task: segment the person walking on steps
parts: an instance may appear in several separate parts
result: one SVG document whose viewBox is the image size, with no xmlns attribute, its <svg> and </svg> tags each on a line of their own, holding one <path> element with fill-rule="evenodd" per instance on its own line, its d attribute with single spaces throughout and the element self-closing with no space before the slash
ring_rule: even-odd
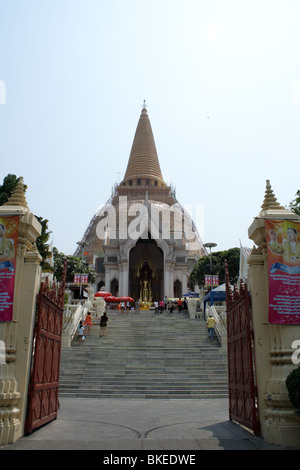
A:
<svg viewBox="0 0 300 470">
<path fill-rule="evenodd" d="M 106 333 L 107 322 L 111 322 L 107 315 L 106 310 L 101 317 L 100 320 L 100 337 L 104 336 Z"/>
<path fill-rule="evenodd" d="M 210 341 L 213 341 L 214 333 L 214 329 L 216 322 L 216 320 L 211 316 L 213 315 L 209 315 L 208 319 L 207 320 L 206 325 L 208 329 L 208 333 L 209 335 Z"/>
<path fill-rule="evenodd" d="M 87 331 L 86 332 L 86 336 L 89 336 L 92 325 L 92 319 L 91 314 L 89 311 L 86 317 L 83 325 L 85 326 Z"/>
<path fill-rule="evenodd" d="M 78 326 L 78 336 L 79 344 L 81 343 L 84 338 L 84 324 L 83 326 L 81 319 L 80 322 Z"/>
</svg>

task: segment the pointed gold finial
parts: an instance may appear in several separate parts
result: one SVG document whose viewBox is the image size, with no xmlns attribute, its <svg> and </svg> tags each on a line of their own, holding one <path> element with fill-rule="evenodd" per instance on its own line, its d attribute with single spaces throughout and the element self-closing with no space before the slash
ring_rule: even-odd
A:
<svg viewBox="0 0 300 470">
<path fill-rule="evenodd" d="M 146 100 L 144 100 L 143 103 L 142 110 L 142 114 L 146 113 L 147 115 L 147 109 Z"/>
<path fill-rule="evenodd" d="M 4 205 L 5 206 L 21 206 L 27 208 L 28 208 L 27 202 L 25 197 L 24 186 L 24 182 L 23 177 L 20 177 L 12 194 L 9 199 Z"/>
<path fill-rule="evenodd" d="M 270 209 L 274 210 L 284 210 L 284 207 L 281 206 L 277 200 L 275 196 L 271 187 L 270 180 L 266 180 L 266 188 L 265 195 L 263 203 L 261 207 L 263 212 Z"/>
</svg>

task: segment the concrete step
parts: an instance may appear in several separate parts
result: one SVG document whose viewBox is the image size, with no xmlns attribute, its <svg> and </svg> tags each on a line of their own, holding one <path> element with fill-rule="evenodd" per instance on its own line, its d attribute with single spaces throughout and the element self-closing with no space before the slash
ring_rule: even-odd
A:
<svg viewBox="0 0 300 470">
<path fill-rule="evenodd" d="M 147 394 L 141 393 L 125 393 L 127 395 L 110 392 L 106 394 L 101 392 L 91 393 L 85 393 L 67 392 L 59 395 L 62 397 L 67 398 L 98 398 L 105 399 L 103 398 L 130 399 L 213 399 L 217 399 L 228 398 L 228 393 L 211 393 L 202 392 L 195 394 L 192 393 L 188 395 L 186 394 L 173 393 L 170 391 L 169 393 L 165 394 L 159 392 L 158 394 L 148 393 Z"/>
<path fill-rule="evenodd" d="M 210 342 L 203 321 L 190 319 L 179 313 L 156 315 L 152 312 L 143 312 L 139 315 L 133 313 L 123 314 L 114 311 L 110 316 L 112 323 L 108 325 L 106 337 L 99 338 L 99 326 L 96 318 L 90 334 L 80 345 L 75 339 L 70 348 L 61 350 L 60 382 L 60 396 L 71 396 L 85 398 L 182 398 L 223 398 L 228 396 L 227 373 L 227 358 L 217 341 Z"/>
</svg>

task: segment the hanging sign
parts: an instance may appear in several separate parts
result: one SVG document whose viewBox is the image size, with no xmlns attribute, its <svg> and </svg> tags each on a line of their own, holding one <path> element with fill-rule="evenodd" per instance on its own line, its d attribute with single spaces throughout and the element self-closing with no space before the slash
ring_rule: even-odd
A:
<svg viewBox="0 0 300 470">
<path fill-rule="evenodd" d="M 219 276 L 217 275 L 205 275 L 205 286 L 211 286 L 215 287 L 219 285 Z"/>
<path fill-rule="evenodd" d="M 74 277 L 74 284 L 88 284 L 88 274 L 75 274 Z"/>
<path fill-rule="evenodd" d="M 13 304 L 15 284 L 16 256 L 19 227 L 19 216 L 0 216 L 0 321 L 12 321 L 13 317 Z"/>
<path fill-rule="evenodd" d="M 277 221 L 265 220 L 266 231 L 269 286 L 269 322 L 279 324 L 300 324 L 300 226 L 300 222 L 290 221 Z"/>
</svg>

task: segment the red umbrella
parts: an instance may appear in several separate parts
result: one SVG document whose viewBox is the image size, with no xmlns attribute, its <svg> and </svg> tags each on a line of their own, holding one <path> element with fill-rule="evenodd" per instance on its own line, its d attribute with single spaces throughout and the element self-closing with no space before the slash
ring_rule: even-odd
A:
<svg viewBox="0 0 300 470">
<path fill-rule="evenodd" d="M 94 296 L 95 297 L 103 297 L 105 298 L 109 296 L 112 296 L 112 294 L 108 292 L 104 291 L 99 291 L 95 293 Z"/>
<path fill-rule="evenodd" d="M 114 296 L 110 295 L 112 296 L 109 296 L 105 297 L 105 300 L 106 302 L 117 303 L 119 302 L 119 299 Z"/>
<path fill-rule="evenodd" d="M 120 297 L 119 300 L 124 302 L 125 301 L 134 302 L 134 301 L 131 297 L 123 296 L 125 297 Z"/>
</svg>

